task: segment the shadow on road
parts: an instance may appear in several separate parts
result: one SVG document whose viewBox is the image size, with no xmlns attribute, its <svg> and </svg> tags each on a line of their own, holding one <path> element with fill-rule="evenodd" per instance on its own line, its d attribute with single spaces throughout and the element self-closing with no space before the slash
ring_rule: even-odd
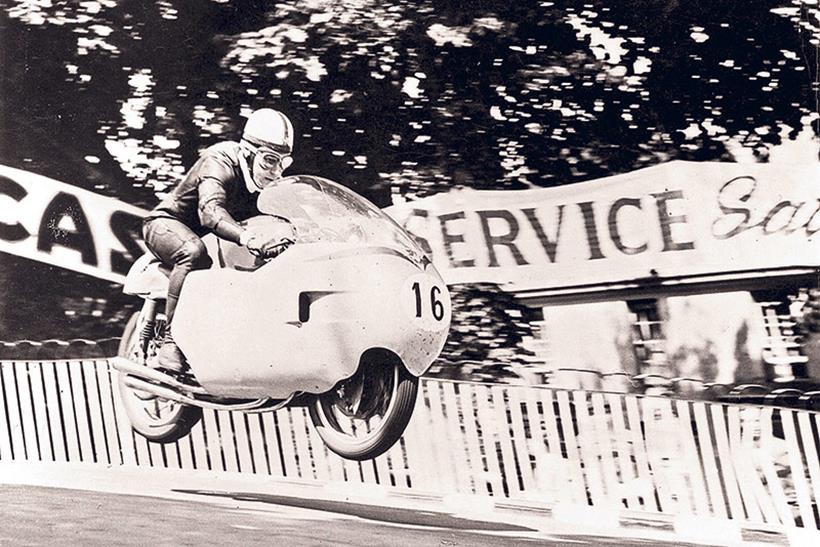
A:
<svg viewBox="0 0 820 547">
<path fill-rule="evenodd" d="M 350 515 L 373 521 L 388 522 L 396 524 L 467 530 L 505 532 L 535 532 L 536 530 L 527 527 L 503 523 L 481 521 L 435 512 L 376 506 L 334 500 L 315 500 L 286 496 L 257 493 L 178 489 L 173 492 L 197 495 L 228 498 L 240 501 L 257 502 Z"/>
</svg>

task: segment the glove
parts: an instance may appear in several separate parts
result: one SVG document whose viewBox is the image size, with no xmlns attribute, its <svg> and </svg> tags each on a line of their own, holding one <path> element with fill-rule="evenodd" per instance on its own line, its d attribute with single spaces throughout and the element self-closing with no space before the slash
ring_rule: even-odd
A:
<svg viewBox="0 0 820 547">
<path fill-rule="evenodd" d="M 280 254 L 291 245 L 295 242 L 291 239 L 286 237 L 269 239 L 265 239 L 261 235 L 246 229 L 241 235 L 239 243 L 255 256 L 265 259 L 274 258 Z"/>
<path fill-rule="evenodd" d="M 270 240 L 262 245 L 260 251 L 260 256 L 263 258 L 274 258 L 280 254 L 295 242 L 292 239 L 286 238 L 275 240 Z"/>
<path fill-rule="evenodd" d="M 239 241 L 240 245 L 247 248 L 250 252 L 256 256 L 260 256 L 260 255 L 264 241 L 259 236 L 259 235 L 249 230 L 245 230 L 240 234 Z"/>
</svg>

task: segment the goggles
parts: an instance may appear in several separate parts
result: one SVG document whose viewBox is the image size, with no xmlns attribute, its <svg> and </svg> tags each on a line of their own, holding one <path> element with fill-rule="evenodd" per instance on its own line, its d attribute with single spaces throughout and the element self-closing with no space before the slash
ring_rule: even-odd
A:
<svg viewBox="0 0 820 547">
<path fill-rule="evenodd" d="M 256 153 L 261 168 L 267 171 L 272 170 L 279 165 L 283 171 L 293 164 L 293 158 L 287 154 L 283 154 L 267 148 L 257 148 Z"/>
</svg>

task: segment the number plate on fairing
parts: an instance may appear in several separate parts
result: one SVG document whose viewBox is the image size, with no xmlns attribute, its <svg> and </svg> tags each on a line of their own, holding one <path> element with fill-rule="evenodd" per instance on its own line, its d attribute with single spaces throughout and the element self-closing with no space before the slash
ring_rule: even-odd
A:
<svg viewBox="0 0 820 547">
<path fill-rule="evenodd" d="M 403 284 L 400 297 L 404 314 L 419 328 L 432 331 L 439 331 L 448 327 L 451 314 L 451 304 L 449 292 L 446 285 L 436 277 L 422 273 L 409 277 Z"/>
</svg>

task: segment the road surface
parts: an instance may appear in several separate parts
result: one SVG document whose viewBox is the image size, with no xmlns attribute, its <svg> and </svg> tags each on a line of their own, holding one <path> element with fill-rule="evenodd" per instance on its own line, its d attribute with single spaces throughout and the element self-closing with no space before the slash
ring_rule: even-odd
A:
<svg viewBox="0 0 820 547">
<path fill-rule="evenodd" d="M 278 544 L 297 547 L 323 545 L 380 546 L 384 545 L 465 547 L 472 546 L 545 545 L 563 546 L 626 545 L 685 545 L 680 543 L 625 537 L 618 538 L 568 533 L 553 535 L 522 526 L 488 522 L 417 510 L 383 508 L 344 502 L 307 500 L 294 497 L 233 492 L 205 491 L 177 492 L 187 499 L 162 499 L 153 497 L 18 485 L 0 485 L 0 545 L 112 545 L 133 546 L 156 545 L 218 545 L 225 547 L 259 544 Z"/>
</svg>

